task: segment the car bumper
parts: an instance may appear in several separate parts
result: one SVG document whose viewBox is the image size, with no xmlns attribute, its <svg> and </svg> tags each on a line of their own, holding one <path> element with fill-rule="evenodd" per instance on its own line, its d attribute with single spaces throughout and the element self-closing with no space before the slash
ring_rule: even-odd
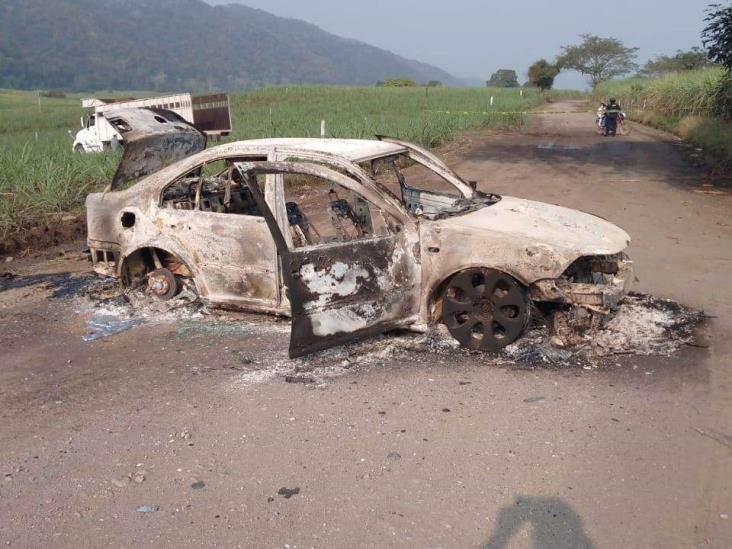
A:
<svg viewBox="0 0 732 549">
<path fill-rule="evenodd" d="M 617 309 L 622 299 L 629 291 L 633 278 L 633 263 L 624 254 L 620 254 L 613 259 L 614 264 L 610 270 L 615 271 L 610 273 L 592 272 L 598 282 L 573 282 L 564 277 L 553 279 L 540 280 L 531 285 L 530 292 L 533 300 L 580 306 L 595 312 L 607 314 Z M 606 264 L 611 262 L 605 260 Z"/>
<path fill-rule="evenodd" d="M 98 274 L 109 277 L 118 277 L 118 268 L 120 257 L 120 249 L 118 245 L 114 243 L 100 241 L 98 240 L 88 239 L 88 243 L 93 269 Z"/>
</svg>

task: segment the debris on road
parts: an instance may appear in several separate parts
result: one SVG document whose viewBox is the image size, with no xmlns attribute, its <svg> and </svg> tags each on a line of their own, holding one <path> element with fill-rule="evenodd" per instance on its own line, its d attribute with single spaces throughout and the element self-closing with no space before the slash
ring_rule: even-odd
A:
<svg viewBox="0 0 732 549">
<path fill-rule="evenodd" d="M 290 488 L 283 487 L 278 490 L 277 494 L 282 496 L 286 499 L 290 499 L 291 497 L 300 493 L 300 487 Z"/>
<path fill-rule="evenodd" d="M 534 325 L 527 337 L 504 349 L 504 353 L 510 358 L 523 362 L 553 364 L 598 365 L 602 360 L 623 355 L 650 355 L 669 356 L 695 340 L 694 329 L 705 317 L 704 313 L 687 309 L 675 302 L 639 293 L 631 293 L 624 300 L 617 313 L 605 323 L 581 337 L 570 347 L 557 346 L 545 325 Z"/>
<path fill-rule="evenodd" d="M 145 481 L 146 477 L 146 471 L 142 470 L 137 470 L 132 477 L 132 481 L 138 484 L 140 484 Z"/>
<path fill-rule="evenodd" d="M 121 318 L 114 314 L 104 311 L 99 311 L 94 313 L 87 323 L 89 329 L 89 333 L 81 338 L 85 341 L 88 342 L 107 337 L 126 331 L 135 326 L 142 324 L 143 320 L 134 318 Z"/>
<path fill-rule="evenodd" d="M 82 339 L 89 342 L 115 335 L 146 323 L 167 322 L 200 317 L 203 307 L 196 295 L 185 286 L 174 299 L 166 301 L 152 301 L 144 295 L 144 290 L 138 289 L 123 292 L 116 279 L 104 279 L 98 280 L 90 279 L 77 291 L 81 304 L 79 312 L 84 313 L 93 312 L 87 323 L 89 331 Z"/>
<path fill-rule="evenodd" d="M 606 364 L 616 364 L 619 356 L 646 355 L 670 356 L 684 346 L 703 346 L 695 342 L 695 327 L 706 317 L 702 312 L 692 311 L 672 301 L 632 292 L 622 300 L 615 314 L 601 322 L 594 322 L 591 330 L 575 330 L 572 342 L 558 338 L 552 322 L 536 313 L 523 338 L 494 353 L 480 353 L 485 365 L 499 365 L 598 368 Z M 461 346 L 442 323 L 422 334 L 404 331 L 375 336 L 365 341 L 324 350 L 302 358 L 290 359 L 280 343 L 265 362 L 239 349 L 231 349 L 232 362 L 220 364 L 219 369 L 237 373 L 237 386 L 258 384 L 281 378 L 287 383 L 317 386 L 351 371 L 391 363 L 427 364 L 434 360 L 433 355 L 448 355 L 452 358 L 475 357 L 476 353 Z M 170 301 L 152 302 L 140 294 L 145 290 L 122 291 L 118 284 L 111 288 L 109 282 L 88 278 L 76 285 L 80 312 L 92 312 L 89 322 L 90 332 L 82 338 L 91 341 L 150 323 L 177 323 L 177 337 L 189 340 L 199 338 L 225 338 L 231 335 L 280 338 L 291 331 L 286 323 L 269 321 L 258 315 L 229 312 L 208 311 L 184 291 Z M 193 372 L 200 373 L 217 368 L 212 366 Z"/>
<path fill-rule="evenodd" d="M 285 378 L 285 382 L 290 383 L 297 383 L 310 384 L 316 382 L 315 378 L 311 376 L 287 375 Z"/>
<path fill-rule="evenodd" d="M 118 488 L 125 488 L 130 484 L 131 478 L 130 474 L 118 477 L 112 478 L 110 482 L 114 486 Z"/>
<path fill-rule="evenodd" d="M 147 514 L 158 512 L 160 508 L 158 505 L 144 505 L 137 508 L 135 511 L 140 513 Z"/>
</svg>

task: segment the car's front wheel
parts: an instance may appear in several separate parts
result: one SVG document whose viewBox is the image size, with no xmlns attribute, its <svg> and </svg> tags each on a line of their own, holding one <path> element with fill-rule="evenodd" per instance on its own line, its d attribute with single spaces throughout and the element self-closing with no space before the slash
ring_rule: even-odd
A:
<svg viewBox="0 0 732 549">
<path fill-rule="evenodd" d="M 471 268 L 458 273 L 447 284 L 442 295 L 442 319 L 452 336 L 462 345 L 472 350 L 496 351 L 513 342 L 521 336 L 528 322 L 530 314 L 530 300 L 527 290 L 511 276 L 497 270 L 485 268 Z"/>
</svg>

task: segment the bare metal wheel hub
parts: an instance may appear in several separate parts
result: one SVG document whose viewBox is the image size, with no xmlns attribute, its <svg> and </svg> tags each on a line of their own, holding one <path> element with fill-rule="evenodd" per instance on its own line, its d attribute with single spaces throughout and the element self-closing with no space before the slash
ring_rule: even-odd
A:
<svg viewBox="0 0 732 549">
<path fill-rule="evenodd" d="M 528 321 L 529 315 L 529 301 L 526 291 L 515 279 L 504 273 L 492 269 L 472 268 L 459 273 L 451 279 L 442 296 L 442 318 L 452 336 L 465 347 L 477 350 L 496 351 L 513 342 L 521 335 Z"/>
<path fill-rule="evenodd" d="M 161 300 L 167 300 L 173 297 L 178 292 L 178 283 L 172 272 L 164 268 L 157 269 L 148 275 L 148 282 L 147 282 L 149 291 Z"/>
</svg>

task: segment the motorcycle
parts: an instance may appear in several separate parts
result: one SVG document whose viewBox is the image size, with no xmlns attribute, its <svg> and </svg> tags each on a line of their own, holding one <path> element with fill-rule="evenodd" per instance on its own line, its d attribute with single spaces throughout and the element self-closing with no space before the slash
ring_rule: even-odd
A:
<svg viewBox="0 0 732 549">
<path fill-rule="evenodd" d="M 626 121 L 627 115 L 622 111 L 616 120 L 616 133 L 625 136 L 630 135 L 632 129 L 630 124 Z M 596 122 L 598 134 L 603 135 L 605 134 L 605 122 L 606 118 L 604 113 L 598 112 L 596 116 Z"/>
</svg>

